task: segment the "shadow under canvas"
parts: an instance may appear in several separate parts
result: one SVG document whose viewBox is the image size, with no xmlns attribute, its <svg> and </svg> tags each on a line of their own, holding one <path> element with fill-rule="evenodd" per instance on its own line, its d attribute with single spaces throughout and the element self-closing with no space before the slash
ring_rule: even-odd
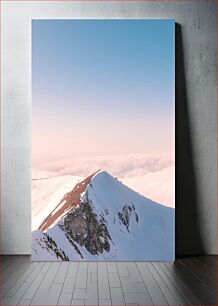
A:
<svg viewBox="0 0 218 306">
<path fill-rule="evenodd" d="M 203 238 L 201 234 L 200 215 L 199 211 L 196 184 L 195 164 L 194 163 L 192 138 L 189 109 L 189 101 L 187 95 L 187 91 L 185 74 L 182 29 L 181 25 L 176 22 L 176 61 L 175 65 L 176 71 L 176 89 L 175 93 L 176 107 L 176 181 L 176 203 L 175 207 L 176 221 L 176 258 L 180 255 L 199 254 L 204 254 L 204 245 Z"/>
</svg>

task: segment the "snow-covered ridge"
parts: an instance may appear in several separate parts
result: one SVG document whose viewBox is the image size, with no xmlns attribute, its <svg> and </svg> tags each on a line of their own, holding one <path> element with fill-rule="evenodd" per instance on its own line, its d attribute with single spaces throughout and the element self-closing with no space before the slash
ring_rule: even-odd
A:
<svg viewBox="0 0 218 306">
<path fill-rule="evenodd" d="M 92 178 L 98 171 L 97 171 L 82 181 L 76 184 L 72 191 L 68 192 L 61 200 L 55 208 L 46 218 L 39 227 L 38 229 L 42 231 L 45 231 L 50 227 L 57 223 L 61 218 L 65 216 L 67 212 L 80 203 L 81 195 L 86 189 Z"/>
<path fill-rule="evenodd" d="M 174 215 L 174 209 L 165 206 L 155 202 L 143 196 L 129 188 L 105 171 L 97 171 L 79 183 L 59 201 L 57 205 L 44 220 L 37 231 L 33 232 L 33 259 L 38 260 L 151 260 L 174 260 Z"/>
<path fill-rule="evenodd" d="M 44 179 L 45 178 L 32 179 L 32 230 L 38 229 L 41 224 L 46 217 L 57 207 L 57 205 L 64 196 L 66 194 L 71 191 L 76 184 L 84 179 L 83 177 L 70 175 L 61 176 L 48 178 Z"/>
</svg>

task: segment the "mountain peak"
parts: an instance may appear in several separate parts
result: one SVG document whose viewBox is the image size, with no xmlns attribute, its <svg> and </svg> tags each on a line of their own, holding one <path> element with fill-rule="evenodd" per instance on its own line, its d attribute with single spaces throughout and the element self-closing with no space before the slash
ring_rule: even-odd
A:
<svg viewBox="0 0 218 306">
<path fill-rule="evenodd" d="M 34 247 L 36 251 L 34 256 L 41 256 L 41 253 L 63 260 L 95 260 L 99 259 L 108 260 L 122 259 L 123 260 L 132 260 L 136 259 L 143 260 L 168 260 L 173 258 L 174 246 L 174 210 L 152 201 L 139 194 L 122 183 L 105 170 L 98 170 L 80 182 L 69 192 L 64 195 L 58 204 L 43 222 L 35 233 L 35 237 Z M 139 249 L 145 251 L 139 253 Z"/>
<path fill-rule="evenodd" d="M 113 177 L 114 178 L 110 173 L 105 170 L 99 170 L 97 171 L 96 171 L 94 175 L 91 177 L 93 178 L 97 176 L 99 177 L 106 178 L 110 178 L 108 177 L 112 178 Z"/>
</svg>

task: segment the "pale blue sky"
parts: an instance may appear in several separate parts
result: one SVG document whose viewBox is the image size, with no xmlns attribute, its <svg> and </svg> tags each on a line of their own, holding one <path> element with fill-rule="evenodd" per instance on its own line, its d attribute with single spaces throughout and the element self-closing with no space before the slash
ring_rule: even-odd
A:
<svg viewBox="0 0 218 306">
<path fill-rule="evenodd" d="M 58 151 L 59 146 L 65 146 L 66 140 L 72 135 L 76 144 L 76 149 L 68 143 L 65 149 L 69 154 L 108 153 L 121 153 L 162 150 L 165 143 L 165 151 L 172 151 L 174 120 L 175 54 L 175 20 L 32 20 L 32 72 L 33 124 L 33 154 L 43 154 L 43 146 L 50 140 L 51 151 Z M 80 143 L 79 139 L 85 141 L 89 144 L 89 148 Z M 120 147 L 114 151 L 112 147 Z"/>
</svg>

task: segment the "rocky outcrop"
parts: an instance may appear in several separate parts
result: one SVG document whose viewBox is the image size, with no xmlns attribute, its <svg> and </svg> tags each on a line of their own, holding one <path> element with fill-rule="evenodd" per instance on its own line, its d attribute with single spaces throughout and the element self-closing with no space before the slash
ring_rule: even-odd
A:
<svg viewBox="0 0 218 306">
<path fill-rule="evenodd" d="M 59 248 L 58 247 L 56 243 L 47 233 L 43 233 L 43 237 L 41 238 L 36 238 L 37 243 L 41 246 L 42 249 L 46 249 L 48 252 L 49 253 L 54 256 L 58 259 L 62 261 L 69 261 L 69 259 L 67 255 L 66 255 L 64 251 Z M 37 253 L 36 249 L 35 252 Z"/>
<path fill-rule="evenodd" d="M 137 222 L 139 221 L 139 219 L 135 209 L 135 206 L 133 205 L 129 206 L 131 205 L 125 205 L 124 207 L 123 205 L 122 212 L 118 212 L 118 217 L 122 223 L 126 228 L 129 233 L 129 227 L 131 216 L 134 216 Z"/>
<path fill-rule="evenodd" d="M 110 252 L 110 244 L 111 238 L 107 228 L 107 224 L 105 219 L 101 216 L 99 220 L 97 216 L 94 212 L 92 203 L 89 199 L 87 193 L 83 201 L 75 208 L 70 211 L 65 217 L 63 221 L 59 223 L 59 227 L 64 231 L 66 236 L 71 244 L 75 244 L 74 242 L 78 243 L 80 246 L 84 246 L 92 255 L 96 255 L 105 251 Z"/>
</svg>

